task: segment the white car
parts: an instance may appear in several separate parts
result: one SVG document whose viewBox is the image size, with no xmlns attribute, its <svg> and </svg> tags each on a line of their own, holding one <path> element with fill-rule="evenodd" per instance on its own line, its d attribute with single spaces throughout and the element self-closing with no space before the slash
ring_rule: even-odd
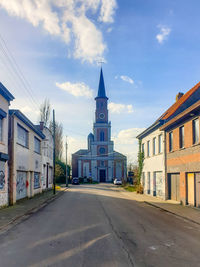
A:
<svg viewBox="0 0 200 267">
<path fill-rule="evenodd" d="M 116 178 L 115 180 L 114 178 L 114 185 L 122 185 L 122 180 L 120 178 Z"/>
</svg>

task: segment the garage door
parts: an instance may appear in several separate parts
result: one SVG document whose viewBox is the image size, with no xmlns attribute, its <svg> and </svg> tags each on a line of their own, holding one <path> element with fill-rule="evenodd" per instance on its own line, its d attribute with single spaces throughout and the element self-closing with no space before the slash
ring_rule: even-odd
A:
<svg viewBox="0 0 200 267">
<path fill-rule="evenodd" d="M 200 207 L 200 173 L 196 173 L 195 177 L 196 175 L 196 206 L 199 207 Z"/>
<path fill-rule="evenodd" d="M 168 174 L 168 185 L 169 199 L 175 200 L 176 201 L 180 201 L 180 174 Z"/>
</svg>

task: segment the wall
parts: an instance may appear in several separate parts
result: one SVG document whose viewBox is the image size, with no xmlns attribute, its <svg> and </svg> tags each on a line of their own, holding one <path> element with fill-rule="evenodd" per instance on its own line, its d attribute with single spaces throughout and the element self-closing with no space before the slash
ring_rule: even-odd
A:
<svg viewBox="0 0 200 267">
<path fill-rule="evenodd" d="M 13 203 L 17 202 L 16 201 L 17 195 L 17 189 L 18 175 L 17 177 L 18 172 L 26 172 L 27 177 L 26 182 L 27 197 L 31 197 L 38 193 L 42 192 L 41 178 L 42 168 L 42 158 L 41 154 L 34 152 L 34 136 L 36 136 L 41 142 L 41 138 L 26 125 L 15 116 L 11 117 L 14 118 L 14 136 L 13 140 L 14 144 L 13 149 L 13 159 L 11 163 L 9 160 L 9 163 L 10 167 L 13 163 L 13 173 L 12 177 L 13 181 L 12 186 L 12 191 Z M 17 143 L 17 125 L 18 123 L 25 129 L 28 131 L 29 135 L 29 147 L 27 148 Z M 40 187 L 35 189 L 34 186 L 34 172 L 35 172 L 39 173 L 40 183 Z M 23 187 L 25 186 L 22 183 Z"/>
<path fill-rule="evenodd" d="M 155 172 L 162 172 L 162 179 L 161 184 L 156 188 L 161 188 L 162 192 L 160 192 L 160 190 L 156 192 L 157 196 L 162 198 L 163 199 L 167 198 L 166 197 L 166 183 L 165 162 L 165 155 L 164 150 L 165 152 L 164 132 L 159 130 L 160 129 L 156 129 L 147 136 L 142 139 L 142 144 L 144 144 L 144 153 L 145 157 L 144 160 L 143 173 L 145 173 L 144 193 L 148 194 L 148 172 L 150 172 L 150 193 L 153 197 L 154 193 L 154 180 Z M 158 137 L 161 133 L 162 135 L 162 153 L 158 153 Z M 154 156 L 153 154 L 153 138 L 156 137 L 156 152 Z M 148 158 L 147 155 L 147 141 L 150 141 L 150 155 Z"/>
<path fill-rule="evenodd" d="M 0 172 L 1 178 L 0 176 L 1 181 L 0 196 L 0 207 L 6 205 L 8 205 L 8 163 L 4 161 L 0 161 Z M 5 117 L 3 120 L 3 126 L 2 141 L 0 141 L 0 152 L 7 154 L 8 154 L 8 103 L 6 99 L 0 95 L 0 108 L 7 113 L 6 119 Z"/>
<path fill-rule="evenodd" d="M 192 120 L 196 118 L 197 117 L 191 118 L 190 116 L 190 119 L 181 124 L 178 124 L 174 126 L 175 127 L 168 132 L 167 131 L 166 138 L 167 160 L 167 173 L 180 173 L 180 199 L 183 204 L 186 204 L 187 198 L 186 194 L 187 192 L 186 179 L 187 173 L 192 172 L 200 172 L 200 143 L 194 144 L 193 145 L 192 124 Z M 184 139 L 184 148 L 179 149 L 179 127 L 181 126 L 184 125 L 185 138 Z M 169 151 L 169 132 L 173 130 L 173 149 L 170 153 Z"/>
</svg>

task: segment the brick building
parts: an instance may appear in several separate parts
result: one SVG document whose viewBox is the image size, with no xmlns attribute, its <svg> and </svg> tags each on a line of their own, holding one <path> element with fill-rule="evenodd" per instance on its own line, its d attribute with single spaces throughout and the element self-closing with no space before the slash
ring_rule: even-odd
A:
<svg viewBox="0 0 200 267">
<path fill-rule="evenodd" d="M 200 105 L 200 82 L 183 95 L 181 95 L 180 99 L 170 108 L 164 118 L 166 122 L 160 129 L 166 131 L 166 150 L 167 182 L 166 186 L 167 190 L 168 198 L 179 201 L 185 205 L 190 205 L 200 207 L 200 150 L 199 127 Z M 168 117 L 171 113 L 176 114 L 169 121 Z M 177 112 L 179 109 L 181 112 Z"/>
</svg>

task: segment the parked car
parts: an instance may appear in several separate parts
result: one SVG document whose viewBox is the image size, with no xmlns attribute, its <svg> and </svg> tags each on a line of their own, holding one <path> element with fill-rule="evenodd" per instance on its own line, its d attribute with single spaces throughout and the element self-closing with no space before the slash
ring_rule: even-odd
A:
<svg viewBox="0 0 200 267">
<path fill-rule="evenodd" d="M 115 180 L 114 178 L 114 184 L 117 185 L 122 185 L 122 180 L 120 178 L 116 178 Z"/>
<path fill-rule="evenodd" d="M 72 179 L 72 184 L 77 185 L 79 185 L 79 179 L 75 177 Z"/>
</svg>

